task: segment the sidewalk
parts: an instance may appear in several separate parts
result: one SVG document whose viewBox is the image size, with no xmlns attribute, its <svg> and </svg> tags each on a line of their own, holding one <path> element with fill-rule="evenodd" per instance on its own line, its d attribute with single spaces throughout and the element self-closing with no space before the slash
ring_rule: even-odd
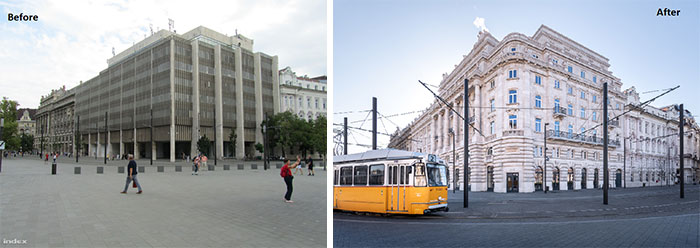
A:
<svg viewBox="0 0 700 248">
<path fill-rule="evenodd" d="M 285 186 L 278 169 L 264 170 L 238 170 L 224 171 L 217 167 L 217 171 L 206 171 L 192 177 L 189 167 L 183 167 L 183 172 L 166 171 L 158 174 L 154 168 L 147 168 L 146 172 L 138 175 L 145 194 L 137 195 L 131 186 L 127 195 L 120 194 L 125 182 L 125 174 L 117 174 L 115 166 L 127 162 L 121 160 L 103 174 L 97 174 L 93 169 L 84 169 L 80 175 L 73 174 L 74 163 L 58 164 L 58 175 L 50 175 L 50 162 L 46 164 L 38 159 L 3 159 L 3 169 L 0 176 L 0 238 L 27 240 L 25 247 L 57 247 L 150 247 L 154 246 L 203 247 L 261 246 L 268 247 L 326 247 L 326 173 L 322 170 L 316 170 L 316 177 L 296 176 L 294 182 L 293 204 L 283 202 Z M 98 165 L 79 165 L 88 167 Z"/>
</svg>

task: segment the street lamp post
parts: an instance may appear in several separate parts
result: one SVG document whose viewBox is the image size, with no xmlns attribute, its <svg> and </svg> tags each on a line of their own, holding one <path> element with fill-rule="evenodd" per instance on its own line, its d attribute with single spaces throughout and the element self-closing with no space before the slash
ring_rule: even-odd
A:
<svg viewBox="0 0 700 248">
<path fill-rule="evenodd" d="M 5 118 L 0 118 L 0 146 L 3 146 L 4 144 L 3 137 L 4 119 Z M 0 173 L 2 170 L 2 157 L 4 156 L 4 152 L 3 149 L 0 149 Z"/>
<path fill-rule="evenodd" d="M 449 132 L 452 136 L 453 146 L 452 144 L 453 152 L 453 181 L 453 193 L 456 193 L 456 188 L 457 182 L 456 177 L 457 179 L 456 169 L 456 162 L 455 139 L 455 135 L 456 135 L 453 128 L 451 128 L 450 127 Z"/>
<path fill-rule="evenodd" d="M 546 143 L 547 137 L 547 127 L 549 124 L 550 123 L 545 123 L 544 126 L 544 156 L 543 181 L 544 193 L 546 194 L 548 190 L 548 188 L 546 184 L 547 173 L 546 172 L 547 163 L 548 159 L 547 154 L 547 141 Z"/>
</svg>

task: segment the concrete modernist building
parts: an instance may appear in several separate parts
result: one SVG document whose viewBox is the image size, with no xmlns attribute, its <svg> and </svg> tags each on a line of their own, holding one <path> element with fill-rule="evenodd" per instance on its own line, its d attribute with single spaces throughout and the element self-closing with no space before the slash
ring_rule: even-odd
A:
<svg viewBox="0 0 700 248">
<path fill-rule="evenodd" d="M 136 157 L 165 158 L 170 160 L 197 153 L 197 140 L 206 135 L 214 144 L 216 156 L 241 158 L 255 156 L 254 143 L 263 143 L 260 127 L 264 115 L 278 112 L 279 105 L 278 68 L 278 57 L 253 51 L 253 40 L 240 35 L 227 36 L 201 26 L 183 34 L 161 30 L 108 60 L 108 67 L 97 76 L 75 87 L 76 119 L 80 118 L 80 136 L 84 145 L 82 149 L 91 155 L 102 156 L 106 145 L 108 155 L 133 153 Z M 236 134 L 235 147 L 236 154 L 232 154 L 229 148 L 229 135 L 232 131 Z"/>
<path fill-rule="evenodd" d="M 289 111 L 298 115 L 299 118 L 307 120 L 313 120 L 322 115 L 326 116 L 327 102 L 327 83 L 326 76 L 321 76 L 313 78 L 303 77 L 298 77 L 289 66 L 279 71 L 280 95 L 280 109 L 282 112 Z"/>
<path fill-rule="evenodd" d="M 66 90 L 64 86 L 54 90 L 49 94 L 41 98 L 40 105 L 36 112 L 35 118 L 37 127 L 36 126 L 34 137 L 34 147 L 37 152 L 43 151 L 45 153 L 58 152 L 62 154 L 66 153 L 75 154 L 74 140 L 75 97 L 75 89 Z"/>
<path fill-rule="evenodd" d="M 439 87 L 439 95 L 453 106 L 463 110 L 464 77 L 469 78 L 468 95 L 470 109 L 469 148 L 470 186 L 472 191 L 531 192 L 543 189 L 544 167 L 544 139 L 546 133 L 549 160 L 546 164 L 546 185 L 551 190 L 572 190 L 603 187 L 602 159 L 603 147 L 603 105 L 602 90 L 604 81 L 608 83 L 608 116 L 614 117 L 622 113 L 629 104 L 629 96 L 621 91 L 622 83 L 609 69 L 608 59 L 544 25 L 531 36 L 515 33 L 508 34 L 500 42 L 487 32 L 480 32 L 476 44 L 451 73 L 444 75 Z M 436 100 L 432 105 L 404 129 L 393 135 L 389 147 L 436 154 L 450 164 L 450 182 L 457 176 L 459 186 L 463 188 L 463 121 Z M 625 116 L 609 121 L 609 187 L 624 187 L 623 179 L 628 181 L 633 170 L 625 168 L 623 143 L 625 135 L 622 125 Z M 456 163 L 452 153 L 456 151 Z M 453 137 L 457 147 L 453 147 Z"/>
</svg>

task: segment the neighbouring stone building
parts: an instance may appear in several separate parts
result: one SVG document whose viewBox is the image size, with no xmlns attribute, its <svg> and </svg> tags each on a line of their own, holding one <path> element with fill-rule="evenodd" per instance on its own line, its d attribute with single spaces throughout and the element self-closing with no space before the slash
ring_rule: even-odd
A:
<svg viewBox="0 0 700 248">
<path fill-rule="evenodd" d="M 608 84 L 608 116 L 614 117 L 639 104 L 639 99 L 633 88 L 623 92 L 621 80 L 613 75 L 607 58 L 544 25 L 531 36 L 515 33 L 508 34 L 500 41 L 487 32 L 480 32 L 476 44 L 451 73 L 444 74 L 438 90 L 440 96 L 453 106 L 463 109 L 465 75 L 468 80 L 469 123 L 474 126 L 469 128 L 469 185 L 472 191 L 519 192 L 533 192 L 547 186 L 551 190 L 573 190 L 603 187 L 603 125 L 603 82 Z M 678 131 L 678 113 L 674 117 L 673 106 L 658 109 L 648 106 L 649 111 L 634 111 L 610 120 L 608 128 L 609 142 L 609 187 L 660 185 L 670 181 L 678 166 L 678 156 L 667 155 L 678 143 L 672 137 L 662 138 L 656 137 Z M 392 135 L 389 147 L 438 155 L 450 165 L 450 182 L 457 178 L 459 188 L 463 188 L 463 121 L 438 101 L 434 101 L 424 112 L 405 128 Z M 685 146 L 688 156 L 685 164 L 688 183 L 698 174 L 698 137 L 700 130 L 692 117 L 688 115 L 686 128 L 689 140 Z M 642 133 L 631 129 L 639 122 L 650 127 Z M 547 137 L 547 161 L 545 167 L 544 150 L 545 133 Z M 649 145 L 653 152 L 641 148 Z"/>
<path fill-rule="evenodd" d="M 35 135 L 36 123 L 35 117 L 37 109 L 23 108 L 17 109 L 18 117 L 18 132 L 21 136 L 21 134 L 31 135 Z"/>
<path fill-rule="evenodd" d="M 74 140 L 75 138 L 74 133 L 75 129 L 74 125 L 75 109 L 75 89 L 66 90 L 65 86 L 58 89 L 54 89 L 50 94 L 41 97 L 40 105 L 37 110 L 35 115 L 36 125 L 34 137 L 34 147 L 37 152 L 49 153 L 58 152 L 62 154 L 75 154 Z"/>
<path fill-rule="evenodd" d="M 299 77 L 289 66 L 279 71 L 280 97 L 280 108 L 281 112 L 289 111 L 295 114 L 300 118 L 308 121 L 313 120 L 322 115 L 325 116 L 327 109 L 327 81 L 326 76 L 322 76 L 311 78 L 305 76 Z"/>
</svg>

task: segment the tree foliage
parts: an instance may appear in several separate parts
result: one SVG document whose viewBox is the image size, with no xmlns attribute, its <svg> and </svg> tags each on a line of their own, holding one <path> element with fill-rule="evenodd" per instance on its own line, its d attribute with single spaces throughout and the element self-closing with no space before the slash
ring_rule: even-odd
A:
<svg viewBox="0 0 700 248">
<path fill-rule="evenodd" d="M 20 135 L 20 140 L 21 146 L 20 144 L 21 151 L 27 152 L 33 150 L 34 140 L 34 139 L 33 135 L 28 135 L 23 133 L 23 134 Z"/>
<path fill-rule="evenodd" d="M 267 125 L 268 129 L 266 136 L 268 140 L 269 150 L 273 151 L 275 147 L 281 148 L 283 157 L 294 149 L 300 151 L 304 156 L 308 153 L 318 152 L 325 155 L 326 145 L 326 120 L 325 116 L 321 116 L 314 121 L 307 121 L 290 112 L 283 112 L 270 117 L 264 121 L 263 125 Z"/>
<path fill-rule="evenodd" d="M 0 103 L 0 118 L 4 118 L 4 123 L 2 135 L 0 139 L 4 141 L 6 150 L 17 150 L 20 148 L 20 144 L 21 140 L 18 134 L 17 109 L 17 102 L 12 100 L 7 99 L 7 97 L 3 97 L 2 101 Z"/>
<path fill-rule="evenodd" d="M 206 135 L 204 135 L 198 140 L 197 145 L 199 152 L 204 154 L 207 156 L 209 156 L 209 152 L 211 147 L 211 143 L 209 139 Z"/>
</svg>

